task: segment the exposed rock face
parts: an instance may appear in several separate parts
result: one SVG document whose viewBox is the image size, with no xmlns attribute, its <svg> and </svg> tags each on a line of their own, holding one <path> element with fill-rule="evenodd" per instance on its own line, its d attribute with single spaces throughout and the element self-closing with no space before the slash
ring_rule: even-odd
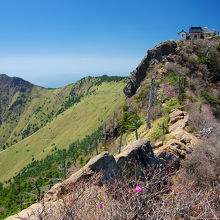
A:
<svg viewBox="0 0 220 220">
<path fill-rule="evenodd" d="M 79 181 L 87 178 L 101 171 L 103 172 L 103 179 L 100 181 L 107 182 L 111 182 L 116 176 L 118 172 L 118 165 L 117 165 L 114 157 L 107 152 L 103 152 L 90 160 L 86 165 L 67 179 L 61 183 L 59 183 L 53 186 L 51 190 L 49 191 L 45 197 L 45 201 L 56 200 L 62 197 L 68 190 L 71 186 L 72 185 Z"/>
<path fill-rule="evenodd" d="M 132 142 L 126 146 L 122 152 L 115 158 L 117 163 L 119 167 L 123 167 L 127 161 L 128 162 L 130 160 L 139 162 L 140 163 L 144 166 L 148 165 L 149 164 L 157 163 L 158 162 L 158 158 L 156 158 L 153 152 L 152 147 L 149 141 L 145 140 L 139 140 Z"/>
<path fill-rule="evenodd" d="M 171 54 L 175 53 L 177 47 L 177 43 L 174 41 L 167 41 L 165 42 L 160 44 L 154 48 L 150 50 L 148 50 L 148 54 L 147 55 L 142 61 L 136 69 L 131 74 L 129 78 L 129 82 L 127 84 L 124 89 L 124 92 L 127 98 L 129 98 L 133 96 L 135 94 L 141 83 L 147 75 L 147 71 L 154 65 L 162 61 L 164 57 L 165 57 Z"/>
<path fill-rule="evenodd" d="M 63 197 L 67 193 L 69 188 L 74 184 L 79 181 L 93 176 L 94 174 L 100 171 L 104 172 L 103 173 L 103 178 L 99 181 L 106 182 L 113 182 L 115 178 L 119 178 L 120 174 L 119 174 L 121 170 L 125 168 L 125 167 L 129 161 L 134 161 L 142 165 L 142 166 L 146 166 L 150 164 L 156 164 L 160 161 L 154 154 L 150 142 L 146 140 L 140 140 L 132 142 L 123 149 L 122 153 L 115 157 L 115 158 L 107 152 L 104 152 L 91 159 L 86 165 L 67 179 L 61 183 L 55 184 L 45 197 L 45 201 L 55 201 Z"/>
<path fill-rule="evenodd" d="M 185 115 L 184 112 L 178 109 L 174 110 L 169 116 L 170 116 L 169 125 L 171 125 L 175 123 L 181 119 L 183 119 Z"/>
<path fill-rule="evenodd" d="M 166 154 L 170 154 L 168 153 L 174 154 L 179 157 L 181 158 L 185 158 L 186 154 L 191 153 L 193 149 L 193 148 L 199 141 L 199 139 L 192 134 L 183 129 L 187 126 L 188 120 L 188 115 L 184 112 L 178 109 L 176 109 L 168 116 L 170 117 L 169 122 L 169 135 L 173 138 L 170 140 L 164 145 L 155 150 L 156 155 Z"/>
</svg>

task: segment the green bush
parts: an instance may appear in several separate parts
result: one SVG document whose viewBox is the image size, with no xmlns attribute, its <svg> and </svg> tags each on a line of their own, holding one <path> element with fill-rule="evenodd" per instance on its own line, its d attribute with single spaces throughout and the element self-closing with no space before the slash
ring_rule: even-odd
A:
<svg viewBox="0 0 220 220">
<path fill-rule="evenodd" d="M 162 80 L 161 78 L 160 83 L 166 83 L 170 85 L 173 85 L 177 83 L 179 79 L 178 73 L 177 75 L 175 72 L 172 72 L 170 73 L 166 76 L 162 77 Z"/>
<path fill-rule="evenodd" d="M 169 114 L 170 113 L 175 109 L 177 108 L 181 108 L 182 107 L 178 99 L 178 97 L 174 97 L 166 101 L 164 106 L 163 109 L 165 115 Z"/>
<path fill-rule="evenodd" d="M 208 92 L 204 91 L 201 93 L 201 97 L 202 97 L 208 102 L 213 105 L 215 105 L 220 104 L 220 102 L 219 98 L 215 96 Z"/>
<path fill-rule="evenodd" d="M 211 60 L 207 57 L 203 55 L 199 55 L 198 58 L 198 62 L 204 64 L 208 66 L 210 66 L 211 62 Z"/>
<path fill-rule="evenodd" d="M 149 139 L 150 139 L 150 141 L 154 142 L 165 134 L 167 133 L 168 129 L 169 116 L 167 116 L 169 115 L 165 116 L 159 119 L 158 125 L 153 131 Z"/>
<path fill-rule="evenodd" d="M 179 102 L 182 103 L 187 99 L 187 95 L 185 93 L 181 93 L 178 97 Z"/>
</svg>

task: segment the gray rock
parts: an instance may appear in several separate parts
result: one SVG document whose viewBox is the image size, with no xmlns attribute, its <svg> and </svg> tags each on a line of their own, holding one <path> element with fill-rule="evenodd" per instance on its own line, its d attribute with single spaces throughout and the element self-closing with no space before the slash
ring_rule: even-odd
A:
<svg viewBox="0 0 220 220">
<path fill-rule="evenodd" d="M 148 50 L 148 53 L 136 69 L 131 74 L 128 82 L 124 89 L 124 92 L 127 98 L 129 98 L 133 96 L 136 92 L 138 88 L 139 88 L 141 83 L 147 75 L 147 73 L 148 69 L 159 62 L 161 62 L 163 59 L 164 58 L 171 54 L 174 54 L 176 50 L 177 46 L 177 43 L 174 41 L 167 41 L 165 42 L 160 44 L 154 48 L 150 50 Z"/>
<path fill-rule="evenodd" d="M 98 155 L 90 160 L 87 164 L 75 173 L 61 183 L 54 185 L 45 197 L 45 201 L 49 201 L 53 200 L 54 201 L 58 199 L 63 197 L 74 184 L 80 181 L 85 179 L 90 178 L 95 174 L 101 171 L 103 174 L 102 179 L 98 180 L 101 182 L 113 182 L 115 178 L 117 178 L 118 169 L 118 165 L 117 165 L 114 157 L 107 152 L 103 152 Z"/>
<path fill-rule="evenodd" d="M 144 166 L 151 164 L 154 164 L 158 162 L 158 160 L 155 156 L 153 152 L 152 147 L 149 141 L 147 140 L 137 140 L 127 145 L 120 154 L 115 157 L 117 163 L 119 167 L 123 168 L 123 167 L 127 162 L 132 161 L 137 162 Z"/>
</svg>

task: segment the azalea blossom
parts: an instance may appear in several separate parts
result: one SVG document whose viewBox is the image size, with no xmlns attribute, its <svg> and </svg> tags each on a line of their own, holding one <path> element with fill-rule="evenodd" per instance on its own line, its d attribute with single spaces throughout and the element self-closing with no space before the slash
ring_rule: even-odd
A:
<svg viewBox="0 0 220 220">
<path fill-rule="evenodd" d="M 103 205 L 101 204 L 100 203 L 98 207 L 101 209 L 103 208 Z"/>
<path fill-rule="evenodd" d="M 135 187 L 134 192 L 141 192 L 143 190 L 140 186 L 136 186 L 136 189 Z"/>
</svg>

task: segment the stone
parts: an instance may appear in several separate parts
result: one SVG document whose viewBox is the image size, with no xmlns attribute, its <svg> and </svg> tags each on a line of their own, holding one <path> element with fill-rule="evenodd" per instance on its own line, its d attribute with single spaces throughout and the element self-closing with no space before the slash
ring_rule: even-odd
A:
<svg viewBox="0 0 220 220">
<path fill-rule="evenodd" d="M 170 134 L 176 138 L 176 139 L 181 140 L 179 141 L 185 145 L 189 145 L 188 144 L 192 145 L 196 145 L 198 142 L 199 141 L 198 138 L 193 135 L 194 134 L 189 133 L 182 128 L 181 127 L 177 127 L 179 128 L 176 128 L 176 130 L 172 131 Z"/>
<path fill-rule="evenodd" d="M 125 162 L 130 160 L 135 161 L 136 161 L 144 166 L 148 165 L 149 164 L 153 164 L 158 162 L 158 160 L 155 156 L 150 143 L 148 140 L 138 140 L 133 142 L 132 142 L 126 146 L 120 154 L 115 157 L 117 163 L 119 167 L 122 167 Z"/>
<path fill-rule="evenodd" d="M 137 68 L 130 74 L 129 80 L 127 84 L 124 89 L 124 91 L 126 98 L 128 98 L 132 97 L 140 86 L 142 81 L 144 80 L 147 75 L 148 70 L 153 66 L 159 62 L 160 62 L 166 57 L 171 54 L 175 53 L 177 47 L 177 43 L 174 41 L 167 41 L 165 42 L 160 44 L 154 48 L 150 50 L 148 50 L 148 54 L 144 58 Z"/>
<path fill-rule="evenodd" d="M 111 182 L 116 178 L 117 178 L 118 169 L 118 165 L 117 165 L 114 157 L 107 152 L 103 152 L 98 155 L 90 160 L 85 166 L 65 180 L 61 183 L 54 185 L 45 197 L 45 201 L 56 200 L 62 197 L 68 190 L 73 185 L 77 182 L 84 179 L 91 177 L 96 173 L 102 171 L 103 175 L 102 179 L 99 181 L 104 182 Z"/>
<path fill-rule="evenodd" d="M 191 138 L 189 135 L 183 134 L 183 135 L 180 140 L 180 141 L 186 145 L 190 143 L 192 139 Z"/>
<path fill-rule="evenodd" d="M 154 148 L 158 148 L 163 146 L 163 142 L 162 141 L 158 141 L 160 142 L 156 142 L 154 145 Z"/>
<path fill-rule="evenodd" d="M 170 118 L 173 118 L 179 116 L 184 116 L 185 115 L 184 112 L 178 109 L 176 109 L 169 114 Z"/>
<path fill-rule="evenodd" d="M 174 132 L 178 129 L 180 128 L 182 129 L 187 126 L 189 118 L 189 116 L 187 115 L 182 118 L 178 118 L 178 120 L 174 123 L 173 124 L 169 123 L 169 129 L 168 129 L 170 133 Z M 173 121 L 175 121 L 174 118 Z"/>
<path fill-rule="evenodd" d="M 184 119 L 184 114 L 185 116 L 184 112 L 178 109 L 175 109 L 171 114 L 170 112 L 169 118 L 170 116 L 169 125 L 171 125 L 182 119 Z"/>
</svg>

